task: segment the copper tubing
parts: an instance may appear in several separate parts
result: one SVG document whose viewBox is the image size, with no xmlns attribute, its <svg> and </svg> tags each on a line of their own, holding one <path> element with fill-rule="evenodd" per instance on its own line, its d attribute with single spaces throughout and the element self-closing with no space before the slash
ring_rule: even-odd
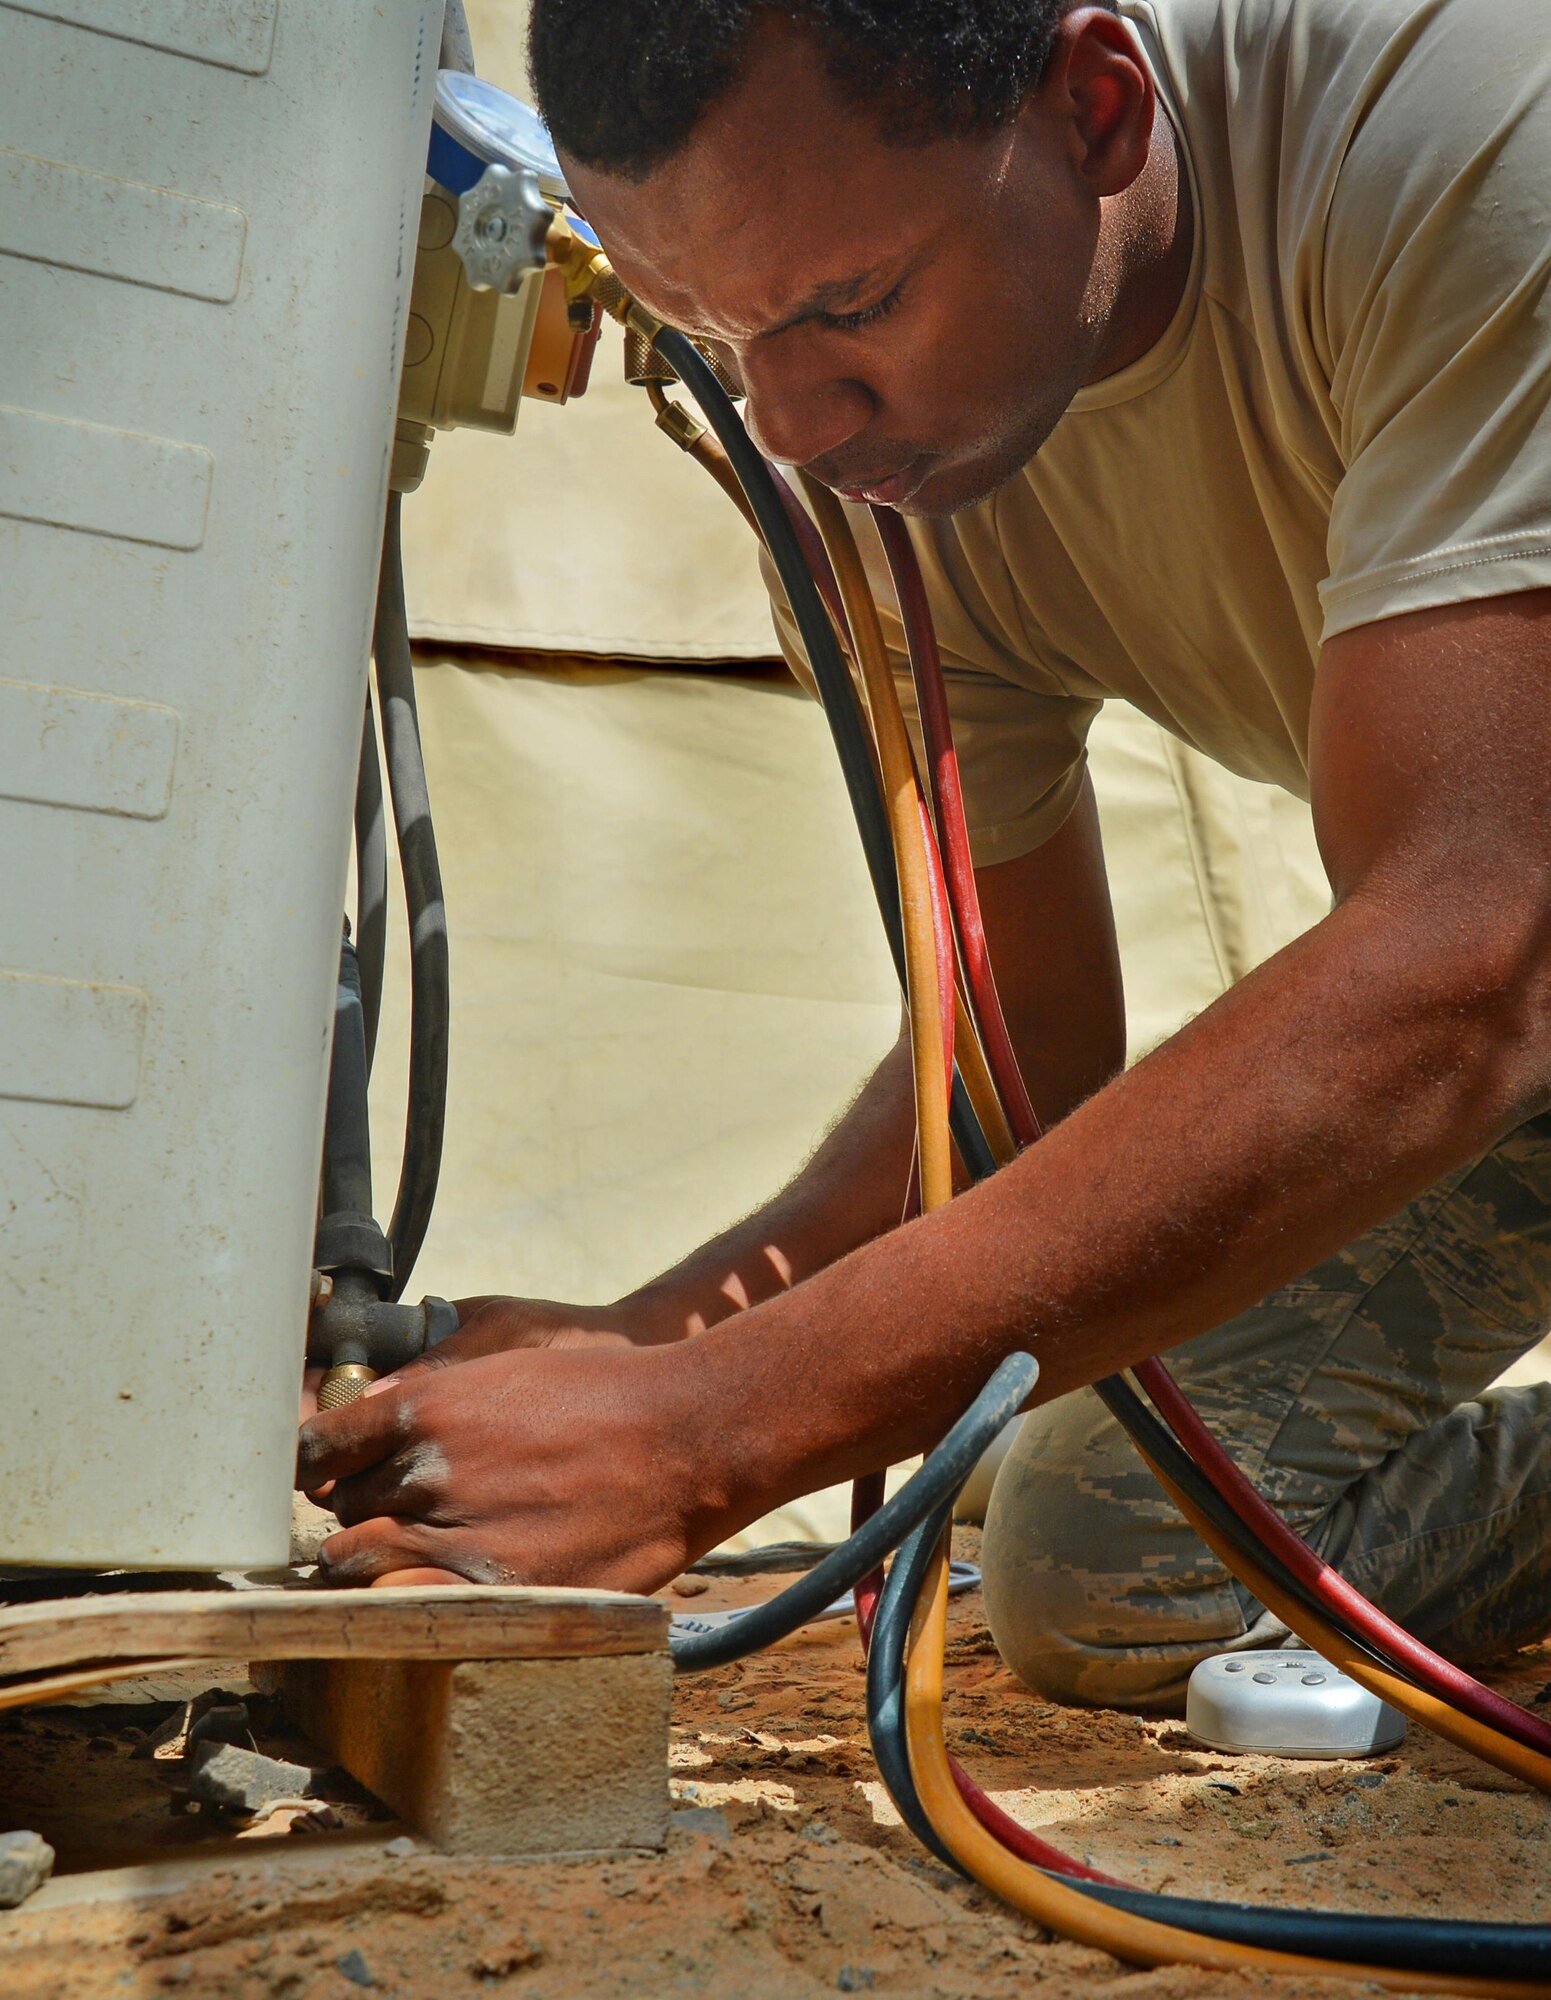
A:
<svg viewBox="0 0 1551 2000">
<path fill-rule="evenodd" d="M 1013 1857 L 980 1825 L 959 1794 L 947 1752 L 943 1726 L 943 1666 L 948 1598 L 946 1550 L 939 1546 L 916 1609 L 906 1675 L 905 1720 L 911 1767 L 923 1808 L 943 1844 L 975 1879 L 1018 1911 L 1059 1934 L 1139 1966 L 1185 1964 L 1223 1972 L 1261 1971 L 1362 1979 L 1389 1991 L 1492 1996 L 1492 2000 L 1549 2000 L 1551 1984 L 1451 1976 L 1318 1959 L 1213 1939 L 1109 1906 Z"/>
<path fill-rule="evenodd" d="M 728 499 L 732 501 L 757 536 L 760 530 L 746 495 L 721 446 L 705 427 L 666 394 L 660 380 L 646 377 L 641 383 L 646 389 L 660 428 L 711 474 Z M 640 338 L 627 332 L 627 340 Z"/>
<path fill-rule="evenodd" d="M 829 490 L 805 475 L 802 483 L 835 574 L 866 696 L 880 763 L 899 876 L 907 977 L 907 1000 L 916 1091 L 923 1209 L 929 1211 L 945 1204 L 953 1195 L 952 1150 L 944 1054 L 951 1021 L 941 991 L 930 865 L 922 825 L 922 806 L 909 741 L 898 707 L 877 609 L 848 523 L 838 500 Z"/>
</svg>

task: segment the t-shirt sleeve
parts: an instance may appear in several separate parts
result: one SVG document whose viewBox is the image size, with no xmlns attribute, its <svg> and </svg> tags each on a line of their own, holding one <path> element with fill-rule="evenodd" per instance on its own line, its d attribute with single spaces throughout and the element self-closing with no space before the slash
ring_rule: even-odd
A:
<svg viewBox="0 0 1551 2000">
<path fill-rule="evenodd" d="M 1331 198 L 1313 338 L 1325 344 L 1344 475 L 1333 499 L 1323 600 L 1325 636 L 1402 613 L 1551 585 L 1551 46 L 1543 0 L 1491 0 L 1491 4 L 1423 8 L 1391 51 L 1348 149 Z"/>
<path fill-rule="evenodd" d="M 1050 677 L 1006 646 L 949 524 L 911 524 L 937 629 L 975 865 L 1013 860 L 1039 847 L 1059 829 L 1079 797 L 1086 761 L 1085 737 L 1101 703 L 1062 692 Z M 905 645 L 878 539 L 865 515 L 848 508 L 879 607 L 905 719 L 924 774 L 919 718 Z M 816 690 L 785 594 L 767 556 L 762 560 L 779 644 L 790 667 L 811 695 Z"/>
</svg>

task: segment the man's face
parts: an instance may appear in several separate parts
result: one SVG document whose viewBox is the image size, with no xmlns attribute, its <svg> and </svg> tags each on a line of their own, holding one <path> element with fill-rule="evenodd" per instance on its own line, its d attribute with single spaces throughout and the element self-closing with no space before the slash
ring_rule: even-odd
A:
<svg viewBox="0 0 1551 2000">
<path fill-rule="evenodd" d="M 1012 122 L 995 132 L 913 146 L 890 145 L 829 77 L 814 41 L 787 23 L 771 19 L 756 30 L 740 78 L 669 161 L 638 184 L 565 162 L 574 194 L 628 288 L 655 317 L 716 344 L 745 388 L 750 429 L 769 457 L 807 470 L 835 491 L 921 515 L 945 515 L 982 499 L 1031 458 L 1097 363 L 1109 290 L 1100 256 L 1100 210 L 1062 94 L 1042 85 Z"/>
</svg>

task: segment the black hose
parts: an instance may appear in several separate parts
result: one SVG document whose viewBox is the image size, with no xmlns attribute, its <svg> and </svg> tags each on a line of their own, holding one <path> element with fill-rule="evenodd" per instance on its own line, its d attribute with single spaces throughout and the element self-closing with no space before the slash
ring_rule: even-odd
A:
<svg viewBox="0 0 1551 2000">
<path fill-rule="evenodd" d="M 933 1827 L 920 1802 L 909 1763 L 904 1714 L 904 1665 L 913 1610 L 934 1550 L 951 1519 L 951 1499 L 900 1545 L 879 1598 L 867 1651 L 867 1719 L 873 1755 L 886 1788 L 908 1829 L 940 1860 L 959 1873 L 964 1872 Z"/>
<path fill-rule="evenodd" d="M 446 1113 L 450 1003 L 447 924 L 418 723 L 404 595 L 399 494 L 389 496 L 378 592 L 374 649 L 390 790 L 405 891 L 411 950 L 411 1038 L 405 1148 L 398 1189 L 388 1235 L 394 1263 L 390 1298 L 400 1298 L 425 1238 L 440 1172 Z"/>
<path fill-rule="evenodd" d="M 803 551 L 773 477 L 709 364 L 685 335 L 666 328 L 657 336 L 656 347 L 698 401 L 742 484 L 789 600 L 832 734 L 891 951 L 903 985 L 903 939 L 898 882 L 886 813 L 855 688 Z M 1238 1547 L 1245 1547 L 1247 1531 L 1169 1433 L 1124 1381 L 1115 1378 L 1097 1385 L 1099 1394 L 1138 1443 L 1145 1442 L 1171 1476 Z M 971 1177 L 978 1180 L 995 1169 L 993 1156 L 956 1071 L 953 1096 L 954 1136 Z M 1278 1567 L 1277 1573 L 1304 1604 L 1310 1601 L 1303 1587 Z M 1251 1538 L 1247 1547 L 1264 1566 L 1266 1555 Z M 1358 1636 L 1343 1625 L 1344 1634 L 1359 1644 Z"/>
<path fill-rule="evenodd" d="M 1551 1927 L 1509 1923 L 1486 1924 L 1427 1918 L 1350 1915 L 1321 1910 L 1267 1908 L 1159 1894 L 1062 1875 L 1065 1886 L 1136 1915 L 1226 1941 L 1359 1964 L 1427 1972 L 1446 1966 L 1450 1972 L 1505 1980 L 1544 1978 L 1551 1969 Z M 872 1750 L 884 1783 L 905 1824 L 941 1861 L 963 1872 L 923 1810 L 910 1768 L 904 1717 L 904 1665 L 913 1610 L 934 1551 L 951 1513 L 951 1500 L 910 1534 L 892 1564 L 875 1616 L 867 1660 L 867 1716 Z M 1168 1455 L 1149 1431 L 1146 1448 L 1162 1461 Z"/>
<path fill-rule="evenodd" d="M 802 1627 L 844 1592 L 853 1589 L 920 1523 L 935 1517 L 953 1498 L 988 1445 L 1023 1406 L 1037 1381 L 1037 1365 L 1028 1354 L 1014 1353 L 1001 1363 L 973 1402 L 907 1483 L 830 1555 L 772 1599 L 745 1612 L 725 1626 L 679 1640 L 671 1648 L 677 1671 L 700 1671 L 726 1664 L 761 1650 Z"/>
<path fill-rule="evenodd" d="M 374 1057 L 380 1018 L 386 957 L 388 861 L 384 797 L 373 706 L 369 691 L 366 699 L 354 814 L 354 829 L 357 885 L 355 943 L 359 964 L 367 1072 L 369 1077 Z"/>
<path fill-rule="evenodd" d="M 901 989 L 906 989 L 904 942 L 898 882 L 887 815 L 856 690 L 796 533 L 774 479 L 708 361 L 684 334 L 666 327 L 656 336 L 655 347 L 696 399 L 737 474 L 788 599 L 831 733 Z M 967 1170 L 977 1179 L 994 1170 L 996 1164 L 955 1064 L 950 1107 L 953 1136 Z"/>
<path fill-rule="evenodd" d="M 1551 1926 L 1360 1914 L 1211 1902 L 1062 1878 L 1085 1895 L 1140 1916 L 1230 1942 L 1377 1967 L 1508 1980 L 1544 1979 L 1551 1970 Z"/>
<path fill-rule="evenodd" d="M 1162 1418 L 1151 1409 L 1125 1378 L 1113 1375 L 1094 1384 L 1095 1391 L 1141 1452 L 1155 1463 L 1232 1546 L 1277 1583 L 1283 1591 L 1341 1633 L 1368 1660 L 1408 1679 L 1403 1669 L 1377 1652 L 1371 1643 L 1337 1607 L 1325 1607 L 1273 1551 L 1263 1545 L 1189 1455 Z"/>
</svg>

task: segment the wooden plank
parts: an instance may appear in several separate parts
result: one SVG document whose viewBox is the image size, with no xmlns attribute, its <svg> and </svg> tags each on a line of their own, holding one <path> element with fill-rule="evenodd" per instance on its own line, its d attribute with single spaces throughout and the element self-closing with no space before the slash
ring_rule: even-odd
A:
<svg viewBox="0 0 1551 2000">
<path fill-rule="evenodd" d="M 217 1659 L 537 1659 L 640 1654 L 665 1650 L 668 1610 L 656 1601 L 613 1592 L 468 1586 L 332 1591 L 310 1587 L 221 1591 L 191 1590 L 53 1600 L 0 1609 L 0 1678 L 62 1671 L 100 1662 Z"/>
<path fill-rule="evenodd" d="M 87 1666 L 59 1673 L 44 1674 L 0 1685 L 0 1711 L 32 1705 L 42 1705 L 94 1688 L 183 1670 L 201 1663 L 180 1658 Z"/>
<path fill-rule="evenodd" d="M 462 1854 L 531 1855 L 663 1846 L 670 1807 L 667 1778 L 672 1666 L 666 1652 L 626 1657 L 522 1660 L 293 1662 L 278 1669 L 283 1703 L 303 1734 L 444 1851 Z"/>
</svg>

